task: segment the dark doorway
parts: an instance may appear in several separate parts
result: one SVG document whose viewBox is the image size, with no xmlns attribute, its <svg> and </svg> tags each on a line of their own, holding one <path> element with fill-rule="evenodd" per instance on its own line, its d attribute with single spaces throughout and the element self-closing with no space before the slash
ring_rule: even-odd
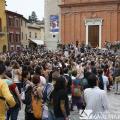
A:
<svg viewBox="0 0 120 120">
<path fill-rule="evenodd" d="M 95 48 L 95 47 L 99 46 L 99 25 L 90 25 L 88 28 L 88 42 L 91 46 Z"/>
<path fill-rule="evenodd" d="M 7 46 L 5 45 L 3 45 L 3 52 L 6 52 L 7 50 Z"/>
</svg>

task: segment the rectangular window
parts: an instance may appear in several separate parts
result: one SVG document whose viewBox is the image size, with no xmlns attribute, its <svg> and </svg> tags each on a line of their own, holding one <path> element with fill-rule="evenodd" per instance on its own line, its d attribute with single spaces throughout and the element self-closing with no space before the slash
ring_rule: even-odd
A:
<svg viewBox="0 0 120 120">
<path fill-rule="evenodd" d="M 18 35 L 16 33 L 15 38 L 17 44 L 18 41 Z"/>
<path fill-rule="evenodd" d="M 23 39 L 23 31 L 22 33 L 22 41 Z"/>
<path fill-rule="evenodd" d="M 10 27 L 14 26 L 14 19 L 10 17 L 8 19 L 8 24 Z"/>
<path fill-rule="evenodd" d="M 2 21 L 0 17 L 0 32 L 2 32 Z"/>
<path fill-rule="evenodd" d="M 35 33 L 35 38 L 37 38 L 37 33 Z"/>
<path fill-rule="evenodd" d="M 9 33 L 9 43 L 13 43 L 13 39 L 14 35 L 13 37 L 14 34 L 13 33 Z"/>
<path fill-rule="evenodd" d="M 12 35 L 13 34 L 9 33 L 9 41 L 11 44 L 12 40 Z"/>
<path fill-rule="evenodd" d="M 25 23 L 25 28 L 26 26 L 26 21 Z"/>
<path fill-rule="evenodd" d="M 26 41 L 27 39 L 27 33 L 26 35 Z"/>
<path fill-rule="evenodd" d="M 19 22 L 20 21 L 16 20 L 16 27 L 19 27 Z"/>
<path fill-rule="evenodd" d="M 16 34 L 15 36 L 15 40 L 17 44 L 20 40 L 20 34 Z"/>
<path fill-rule="evenodd" d="M 29 32 L 29 36 L 31 39 L 31 32 Z"/>
<path fill-rule="evenodd" d="M 22 22 L 23 22 L 21 18 L 21 27 L 23 25 Z"/>
<path fill-rule="evenodd" d="M 20 42 L 21 37 L 20 33 L 18 36 L 19 42 Z"/>
<path fill-rule="evenodd" d="M 12 40 L 13 44 L 15 42 L 14 38 L 15 40 L 15 36 L 13 32 L 12 36 Z"/>
<path fill-rule="evenodd" d="M 8 18 L 8 22 L 9 26 L 12 26 L 11 19 L 12 18 Z"/>
</svg>

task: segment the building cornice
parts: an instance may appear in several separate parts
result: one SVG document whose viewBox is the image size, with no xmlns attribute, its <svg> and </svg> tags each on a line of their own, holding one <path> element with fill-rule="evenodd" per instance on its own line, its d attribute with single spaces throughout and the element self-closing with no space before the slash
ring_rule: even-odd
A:
<svg viewBox="0 0 120 120">
<path fill-rule="evenodd" d="M 84 2 L 80 3 L 73 3 L 65 4 L 67 3 L 63 4 L 61 4 L 58 6 L 62 8 L 67 7 L 72 7 L 85 6 L 89 6 L 100 5 L 113 4 L 120 4 L 120 0 L 115 0 L 117 1 L 114 0 L 110 1 L 112 0 L 108 1 L 102 1 L 96 2 L 98 1 L 94 2 L 86 2 L 82 3 Z"/>
</svg>

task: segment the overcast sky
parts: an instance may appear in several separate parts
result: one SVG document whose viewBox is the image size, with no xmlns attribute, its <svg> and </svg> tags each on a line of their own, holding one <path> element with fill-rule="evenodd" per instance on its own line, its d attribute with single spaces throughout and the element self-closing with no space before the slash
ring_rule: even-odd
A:
<svg viewBox="0 0 120 120">
<path fill-rule="evenodd" d="M 31 16 L 32 11 L 35 11 L 39 19 L 42 19 L 44 16 L 44 0 L 5 0 L 7 1 L 7 5 L 6 9 L 8 10 L 12 10 L 11 11 L 19 13 L 23 15 L 24 15 L 27 19 L 30 14 Z"/>
</svg>

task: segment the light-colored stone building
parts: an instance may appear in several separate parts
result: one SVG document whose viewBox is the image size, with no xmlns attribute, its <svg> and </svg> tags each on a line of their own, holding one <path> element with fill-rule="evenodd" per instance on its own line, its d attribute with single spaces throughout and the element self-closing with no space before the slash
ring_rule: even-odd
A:
<svg viewBox="0 0 120 120">
<path fill-rule="evenodd" d="M 8 48 L 7 35 L 7 30 L 6 27 L 7 29 L 6 24 L 6 19 L 5 6 L 5 0 L 0 0 L 0 52 L 5 52 Z"/>
<path fill-rule="evenodd" d="M 28 25 L 28 20 L 26 18 L 22 17 L 21 20 L 21 43 L 22 47 L 27 48 L 28 48 L 29 44 L 28 35 L 28 28 L 27 23 Z"/>
<path fill-rule="evenodd" d="M 30 23 L 27 24 L 28 30 L 28 35 L 27 33 L 29 42 L 31 41 L 29 40 L 40 40 L 44 41 L 44 24 Z"/>
<path fill-rule="evenodd" d="M 57 44 L 61 41 L 60 38 L 60 31 L 59 31 L 60 29 L 58 31 L 58 32 L 55 32 L 51 30 L 51 16 L 58 16 L 58 29 L 60 26 L 60 9 L 58 5 L 59 5 L 61 0 L 45 0 L 45 42 L 48 49 L 55 49 L 57 48 Z"/>
</svg>

